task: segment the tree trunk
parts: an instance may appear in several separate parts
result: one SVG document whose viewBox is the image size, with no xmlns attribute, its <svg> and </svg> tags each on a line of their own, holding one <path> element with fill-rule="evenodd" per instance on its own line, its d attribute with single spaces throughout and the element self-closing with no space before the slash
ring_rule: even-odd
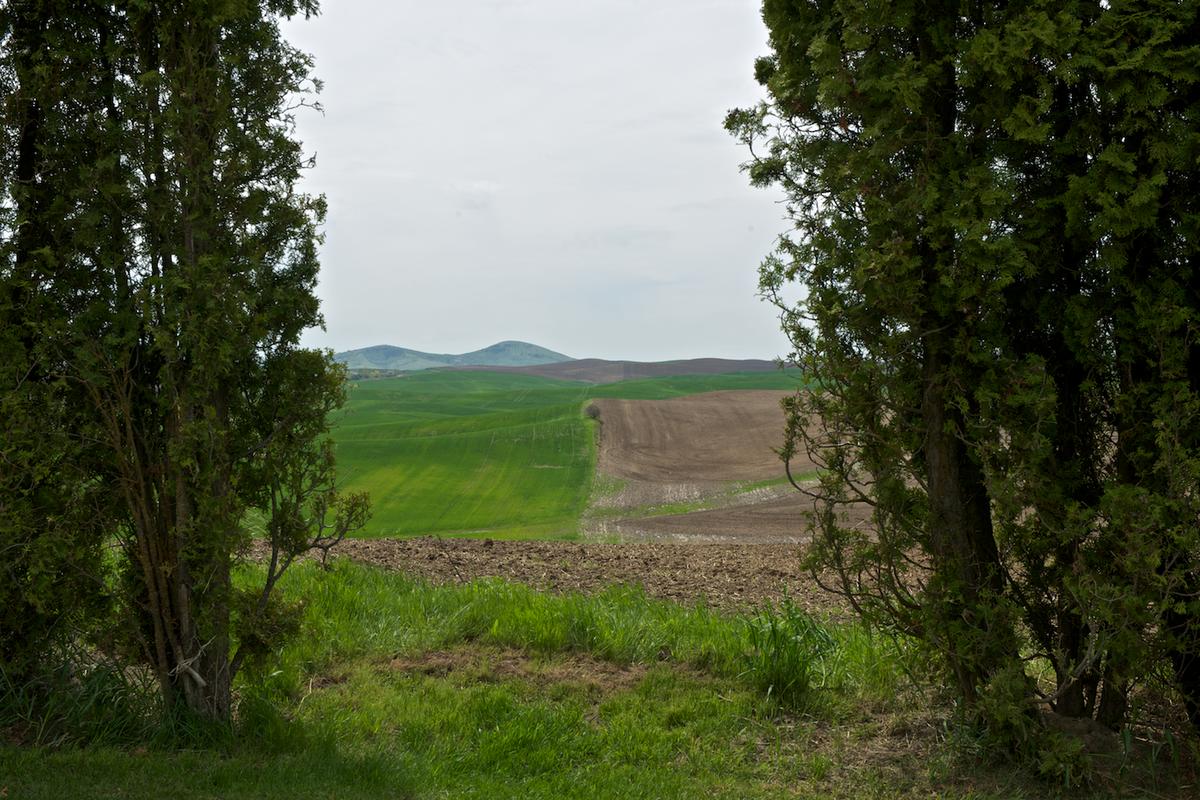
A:
<svg viewBox="0 0 1200 800">
<path fill-rule="evenodd" d="M 1013 652 L 1014 641 L 1004 622 L 993 617 L 996 604 L 1005 587 L 992 525 L 989 499 L 981 467 L 972 460 L 961 438 L 963 427 L 958 411 L 948 406 L 942 381 L 939 345 L 929 341 L 925 367 L 925 387 L 922 410 L 925 433 L 923 452 L 927 475 L 930 507 L 929 534 L 939 578 L 941 627 L 949 636 L 944 644 L 961 696 L 970 705 L 978 699 L 978 691 Z M 969 635 L 954 634 L 963 629 Z"/>
<path fill-rule="evenodd" d="M 943 277 L 957 270 L 959 257 L 951 213 L 938 193 L 921 226 L 916 245 L 922 264 L 927 307 L 924 319 L 921 416 L 924 435 L 921 453 L 927 479 L 930 512 L 928 535 L 935 562 L 935 612 L 945 651 L 962 699 L 973 706 L 980 690 L 1007 658 L 1015 656 L 1015 638 L 995 613 L 1005 585 L 994 535 L 989 496 L 981 466 L 973 459 L 966 444 L 967 424 L 950 390 L 963 394 L 950 381 L 965 382 L 970 365 L 954 361 L 954 340 L 973 324 L 959 310 L 939 310 Z M 936 70 L 924 92 L 923 112 L 927 133 L 919 179 L 935 188 L 956 165 L 957 154 L 951 143 L 957 135 L 959 90 L 954 64 L 953 50 L 959 16 L 955 3 L 921 4 L 916 25 L 916 47 L 920 63 Z"/>
</svg>

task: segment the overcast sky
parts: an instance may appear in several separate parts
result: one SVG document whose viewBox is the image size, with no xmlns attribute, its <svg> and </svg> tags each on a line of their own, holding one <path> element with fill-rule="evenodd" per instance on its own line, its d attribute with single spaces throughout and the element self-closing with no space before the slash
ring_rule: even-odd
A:
<svg viewBox="0 0 1200 800">
<path fill-rule="evenodd" d="M 324 0 L 322 17 L 285 26 L 290 40 L 315 56 L 325 114 L 301 114 L 298 134 L 318 160 L 305 188 L 328 195 L 329 207 L 320 290 L 328 330 L 307 335 L 305 344 L 343 350 L 384 343 L 437 352 L 464 352 L 508 338 L 530 341 L 573 356 L 650 360 L 698 357 L 774 357 L 787 352 L 774 310 L 756 297 L 757 265 L 786 227 L 776 194 L 750 188 L 738 167 L 747 155 L 721 127 L 727 109 L 753 104 L 762 94 L 752 78 L 753 59 L 767 51 L 757 0 Z"/>
</svg>

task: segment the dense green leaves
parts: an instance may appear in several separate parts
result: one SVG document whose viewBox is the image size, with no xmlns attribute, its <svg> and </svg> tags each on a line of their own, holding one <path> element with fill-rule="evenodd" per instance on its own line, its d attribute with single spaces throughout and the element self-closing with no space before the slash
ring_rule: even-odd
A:
<svg viewBox="0 0 1200 800">
<path fill-rule="evenodd" d="M 364 496 L 338 497 L 327 435 L 329 411 L 341 404 L 343 372 L 327 355 L 298 347 L 301 331 L 322 323 L 314 290 L 324 201 L 294 188 L 308 162 L 294 136 L 294 109 L 308 104 L 310 59 L 281 38 L 280 15 L 315 14 L 316 3 L 194 0 L 172 4 L 78 0 L 25 0 L 0 7 L 0 77 L 5 89 L 0 128 L 7 147 L 0 157 L 0 379 L 0 403 L 6 434 L 0 449 L 0 530 L 19 556 L 7 565 L 16 618 L 49 621 L 74 615 L 116 585 L 129 639 L 155 671 L 166 702 L 220 718 L 229 715 L 231 679 L 268 629 L 287 629 L 269 599 L 275 580 L 299 552 L 339 537 L 366 517 Z M 247 541 L 243 519 L 265 516 L 274 556 L 262 591 L 250 598 L 233 593 L 229 571 Z M 43 641 L 32 624 L 4 627 L 0 657 L 6 665 Z M 100 546 L 117 546 L 120 564 L 101 563 Z M 247 653 L 230 652 L 239 639 Z"/>
<path fill-rule="evenodd" d="M 959 694 L 1000 727 L 1011 724 L 993 701 L 1005 696 L 1028 712 L 1044 703 L 1064 714 L 1122 724 L 1130 691 L 1169 659 L 1190 714 L 1200 724 L 1200 627 L 1197 623 L 1200 411 L 1200 215 L 1200 11 L 1193 3 L 928 3 L 765 0 L 772 53 L 754 66 L 770 97 L 756 109 L 731 112 L 726 126 L 751 148 L 750 181 L 784 188 L 795 229 L 762 265 L 761 289 L 781 307 L 795 363 L 817 378 L 824 390 L 794 398 L 785 457 L 805 447 L 827 470 L 816 492 L 814 565 L 831 566 L 841 577 L 839 588 L 873 619 L 920 636 L 942 654 Z M 1021 675 L 1030 655 L 1054 666 L 1055 685 L 1039 687 Z M 871 507 L 870 530 L 845 524 L 838 511 L 852 501 Z M 783 299 L 797 282 L 806 292 L 798 305 Z"/>
</svg>

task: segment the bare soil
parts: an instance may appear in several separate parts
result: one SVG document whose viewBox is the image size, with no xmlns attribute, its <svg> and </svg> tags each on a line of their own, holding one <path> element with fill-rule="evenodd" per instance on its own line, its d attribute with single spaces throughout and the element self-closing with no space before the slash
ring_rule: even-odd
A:
<svg viewBox="0 0 1200 800">
<path fill-rule="evenodd" d="M 594 402 L 599 412 L 600 434 L 597 487 L 582 526 L 587 537 L 601 539 L 617 538 L 621 541 L 798 544 L 806 541 L 806 513 L 812 509 L 811 500 L 789 484 L 755 485 L 783 479 L 784 467 L 775 451 L 782 443 L 785 420 L 780 401 L 790 393 L 773 390 L 713 392 L 666 400 L 601 399 Z M 792 476 L 812 475 L 817 467 L 805 456 L 791 461 Z M 851 523 L 862 523 L 868 516 L 866 508 L 852 506 L 846 514 Z M 677 511 L 679 505 L 695 507 Z"/>
<path fill-rule="evenodd" d="M 622 479 L 663 483 L 753 481 L 782 477 L 784 468 L 774 450 L 782 444 L 785 419 L 780 403 L 790 393 L 770 390 L 718 391 L 665 400 L 599 399 L 593 402 L 599 410 L 602 431 L 598 468 L 600 472 Z M 812 470 L 812 464 L 794 464 L 794 471 Z"/>
<path fill-rule="evenodd" d="M 733 611 L 781 600 L 786 594 L 797 605 L 813 613 L 840 618 L 846 614 L 843 602 L 821 590 L 800 567 L 798 546 L 787 544 L 741 544 L 609 543 L 542 541 L 502 541 L 422 537 L 406 539 L 346 540 L 333 551 L 357 561 L 397 570 L 437 583 L 467 582 L 482 577 L 499 577 L 553 592 L 593 592 L 614 584 L 640 584 L 651 597 L 687 603 L 702 601 L 714 608 Z"/>
<path fill-rule="evenodd" d="M 527 681 L 538 687 L 560 684 L 582 685 L 600 695 L 607 695 L 633 688 L 644 678 L 647 668 L 640 664 L 618 664 L 601 660 L 586 653 L 570 653 L 550 659 L 539 659 L 522 650 L 485 648 L 474 645 L 464 645 L 451 649 L 426 652 L 414 657 L 392 659 L 386 666 L 392 671 L 441 677 L 457 675 L 470 682 L 515 679 Z"/>
<path fill-rule="evenodd" d="M 590 530 L 594 535 L 618 537 L 624 541 L 702 542 L 785 543 L 798 544 L 805 540 L 804 501 L 793 489 L 788 495 L 763 502 L 676 514 L 609 520 L 591 521 Z"/>
</svg>

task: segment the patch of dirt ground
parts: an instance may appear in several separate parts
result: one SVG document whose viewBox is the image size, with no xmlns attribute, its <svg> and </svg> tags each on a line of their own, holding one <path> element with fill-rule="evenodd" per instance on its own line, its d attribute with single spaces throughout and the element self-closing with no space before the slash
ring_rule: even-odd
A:
<svg viewBox="0 0 1200 800">
<path fill-rule="evenodd" d="M 494 681 L 508 679 L 525 680 L 537 686 L 557 684 L 576 684 L 607 694 L 629 689 L 641 681 L 648 669 L 643 664 L 622 665 L 601 660 L 585 653 L 572 653 L 550 659 L 538 659 L 523 651 L 514 649 L 491 649 L 472 646 L 463 646 L 452 649 L 431 651 L 412 657 L 396 657 L 389 662 L 388 668 L 395 671 L 441 677 L 458 673 L 472 680 L 484 679 Z"/>
<path fill-rule="evenodd" d="M 843 602 L 821 590 L 800 567 L 798 547 L 787 544 L 749 544 L 603 543 L 547 541 L 501 541 L 423 537 L 398 540 L 345 540 L 333 551 L 357 561 L 400 571 L 437 583 L 466 582 L 482 577 L 498 577 L 557 592 L 593 592 L 614 584 L 640 584 L 651 597 L 687 603 L 699 601 L 723 610 L 737 610 L 790 597 L 796 605 L 812 613 L 841 618 L 847 614 Z"/>
<path fill-rule="evenodd" d="M 589 532 L 596 536 L 616 536 L 625 541 L 727 542 L 764 543 L 789 543 L 798 544 L 804 540 L 803 499 L 792 488 L 788 495 L 754 503 L 676 514 L 609 520 L 594 520 L 589 526 Z"/>
</svg>

